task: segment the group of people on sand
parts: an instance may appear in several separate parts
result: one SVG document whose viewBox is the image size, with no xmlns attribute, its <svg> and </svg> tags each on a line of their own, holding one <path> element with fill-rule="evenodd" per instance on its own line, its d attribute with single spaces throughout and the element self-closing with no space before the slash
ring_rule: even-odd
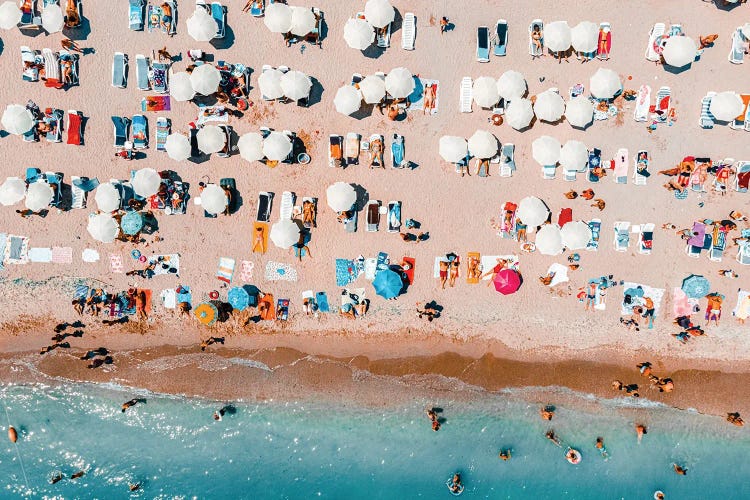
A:
<svg viewBox="0 0 750 500">
<path fill-rule="evenodd" d="M 439 280 L 441 288 L 444 289 L 447 283 L 450 287 L 455 287 L 456 280 L 459 276 L 460 272 L 460 257 L 453 253 L 446 255 L 446 259 L 441 259 L 439 262 Z"/>
<path fill-rule="evenodd" d="M 588 201 L 594 200 L 594 203 L 589 206 L 598 208 L 602 212 L 606 206 L 606 203 L 603 199 L 599 198 L 594 199 L 595 193 L 592 189 L 588 188 L 583 190 L 580 194 L 573 190 L 570 190 L 564 194 L 565 198 L 572 200 L 580 197 Z"/>
</svg>

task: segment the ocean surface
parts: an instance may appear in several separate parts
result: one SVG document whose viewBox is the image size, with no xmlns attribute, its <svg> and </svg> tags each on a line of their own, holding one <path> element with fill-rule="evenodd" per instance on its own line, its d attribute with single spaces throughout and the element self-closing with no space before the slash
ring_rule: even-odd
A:
<svg viewBox="0 0 750 500">
<path fill-rule="evenodd" d="M 424 412 L 426 401 L 386 410 L 375 410 L 341 402 L 338 406 L 316 402 L 234 404 L 235 411 L 216 423 L 211 414 L 226 403 L 154 394 L 129 388 L 85 384 L 31 385 L 0 385 L 3 431 L 7 430 L 6 416 L 19 432 L 17 448 L 3 434 L 0 449 L 0 497 L 69 498 L 316 498 L 367 499 L 452 498 L 445 483 L 454 472 L 461 472 L 466 488 L 462 498 L 489 498 L 652 499 L 655 490 L 663 490 L 668 498 L 750 498 L 750 431 L 729 425 L 721 419 L 635 400 L 596 400 L 566 393 L 566 406 L 558 406 L 553 422 L 543 422 L 538 415 L 538 405 L 526 403 L 520 393 L 488 394 L 477 403 L 443 403 L 444 425 L 434 433 Z M 565 461 L 564 450 L 545 439 L 543 433 L 552 426 L 563 442 L 583 452 L 582 462 L 576 466 Z M 650 430 L 639 445 L 633 428 L 635 414 Z M 593 446 L 597 436 L 603 436 L 610 456 L 606 461 Z M 136 396 L 147 400 L 122 414 L 120 404 Z M 499 449 L 512 448 L 512 459 L 506 463 L 497 458 Z M 671 470 L 674 461 L 688 468 L 688 476 L 678 476 Z M 59 472 L 67 477 L 54 485 L 48 479 Z M 140 483 L 141 490 L 131 494 L 127 483 Z M 77 480 L 67 479 L 80 469 L 87 473 Z"/>
</svg>

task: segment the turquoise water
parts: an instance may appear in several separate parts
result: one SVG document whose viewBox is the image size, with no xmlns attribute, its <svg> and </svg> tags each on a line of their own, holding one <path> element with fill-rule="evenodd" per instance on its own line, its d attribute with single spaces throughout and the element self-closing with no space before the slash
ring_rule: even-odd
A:
<svg viewBox="0 0 750 500">
<path fill-rule="evenodd" d="M 479 403 L 443 403 L 445 422 L 439 433 L 432 432 L 421 401 L 399 409 L 375 410 L 348 405 L 337 407 L 315 403 L 288 403 L 236 404 L 236 412 L 215 423 L 210 415 L 223 403 L 135 392 L 111 387 L 71 384 L 61 387 L 33 385 L 0 386 L 0 394 L 12 423 L 20 432 L 18 445 L 23 471 L 14 446 L 3 435 L 0 447 L 0 497 L 115 498 L 298 498 L 452 498 L 444 483 L 454 471 L 461 471 L 467 488 L 461 498 L 629 498 L 650 499 L 657 488 L 666 492 L 668 498 L 748 498 L 750 439 L 746 430 L 727 425 L 721 419 L 655 406 L 633 410 L 623 401 L 599 401 L 592 412 L 559 408 L 552 425 L 563 441 L 583 451 L 583 462 L 576 467 L 564 461 L 564 451 L 542 437 L 549 426 L 538 417 L 537 408 L 512 395 L 488 395 Z M 639 446 L 633 430 L 633 411 L 649 425 L 649 432 Z M 88 471 L 81 479 L 48 484 L 48 478 L 56 471 L 69 475 L 81 469 Z M 592 445 L 597 436 L 604 436 L 611 457 L 605 462 Z M 133 397 L 146 397 L 147 402 L 122 413 L 119 405 Z M 511 447 L 514 456 L 508 463 L 497 459 L 498 449 Z M 688 467 L 688 476 L 678 476 L 670 470 L 674 460 Z M 127 483 L 142 483 L 142 491 L 130 494 Z M 23 470 L 31 490 L 26 489 Z"/>
</svg>

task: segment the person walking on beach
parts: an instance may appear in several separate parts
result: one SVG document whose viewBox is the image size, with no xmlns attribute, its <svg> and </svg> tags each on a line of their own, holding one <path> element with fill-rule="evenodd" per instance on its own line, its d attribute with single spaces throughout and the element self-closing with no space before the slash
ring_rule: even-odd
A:
<svg viewBox="0 0 750 500">
<path fill-rule="evenodd" d="M 76 42 L 68 38 L 64 38 L 60 41 L 61 45 L 64 49 L 77 52 L 82 53 L 82 49 L 78 46 Z"/>
</svg>

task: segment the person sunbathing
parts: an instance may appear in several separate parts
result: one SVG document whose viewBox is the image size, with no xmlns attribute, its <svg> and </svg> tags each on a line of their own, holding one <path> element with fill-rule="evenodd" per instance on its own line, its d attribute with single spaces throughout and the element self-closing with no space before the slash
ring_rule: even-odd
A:
<svg viewBox="0 0 750 500">
<path fill-rule="evenodd" d="M 540 408 L 540 415 L 543 420 L 551 421 L 554 415 L 555 408 L 551 405 L 547 405 Z"/>
<path fill-rule="evenodd" d="M 577 192 L 573 190 L 571 190 L 563 194 L 567 199 L 575 199 L 579 196 Z"/>
<path fill-rule="evenodd" d="M 252 252 L 256 252 L 260 251 L 262 253 L 266 253 L 265 236 L 265 231 L 263 227 L 256 227 L 254 237 L 253 236 Z"/>
<path fill-rule="evenodd" d="M 606 204 L 604 200 L 602 199 L 596 199 L 594 203 L 589 206 L 596 207 L 601 211 L 603 211 L 606 206 Z"/>
<path fill-rule="evenodd" d="M 714 42 L 719 38 L 718 34 L 713 34 L 709 35 L 705 36 L 707 37 L 699 36 L 700 49 L 702 49 L 713 46 Z"/>
<path fill-rule="evenodd" d="M 433 84 L 429 84 L 425 86 L 423 94 L 423 114 L 425 114 L 429 111 L 431 113 L 435 106 L 436 92 L 436 86 Z"/>
<path fill-rule="evenodd" d="M 687 473 L 688 469 L 681 466 L 675 463 L 673 463 L 673 468 L 676 474 L 685 476 Z"/>
<path fill-rule="evenodd" d="M 531 34 L 531 38 L 535 49 L 542 52 L 542 46 L 543 32 L 539 26 L 535 25 Z"/>
<path fill-rule="evenodd" d="M 313 202 L 308 201 L 304 201 L 302 208 L 303 218 L 303 222 L 305 225 L 309 225 L 316 228 L 315 205 Z"/>
<path fill-rule="evenodd" d="M 608 54 L 607 47 L 609 41 L 610 31 L 606 30 L 600 28 L 599 33 L 599 40 L 598 45 L 597 52 L 604 54 Z"/>
<path fill-rule="evenodd" d="M 592 189 L 588 188 L 582 192 L 581 195 L 584 199 L 589 201 L 593 199 L 595 195 L 594 191 Z"/>
<path fill-rule="evenodd" d="M 33 14 L 33 0 L 24 0 L 23 4 L 21 5 L 20 10 L 25 14 Z"/>
<path fill-rule="evenodd" d="M 66 27 L 73 28 L 79 25 L 81 21 L 78 15 L 76 0 L 67 0 L 66 6 L 65 23 Z"/>
<path fill-rule="evenodd" d="M 474 256 L 470 256 L 467 265 L 467 270 L 468 278 L 475 279 L 479 279 L 481 275 L 481 271 L 479 265 L 479 259 Z"/>
<path fill-rule="evenodd" d="M 493 282 L 497 274 L 508 266 L 508 261 L 501 258 L 497 258 L 497 264 L 490 270 L 480 276 L 480 280 L 485 278 L 487 276 L 491 276 L 487 286 L 490 286 Z"/>
<path fill-rule="evenodd" d="M 167 3 L 165 2 L 161 4 L 162 15 L 161 16 L 161 28 L 169 32 L 171 28 L 172 18 L 172 7 Z"/>
<path fill-rule="evenodd" d="M 449 286 L 454 287 L 457 279 L 459 275 L 459 269 L 460 263 L 458 257 L 451 262 L 449 272 Z"/>
<path fill-rule="evenodd" d="M 476 174 L 478 177 L 482 171 L 483 167 L 484 168 L 485 176 L 490 176 L 489 169 L 489 159 L 478 159 L 477 163 L 477 167 Z"/>
<path fill-rule="evenodd" d="M 376 161 L 378 164 L 378 166 L 385 169 L 385 164 L 383 158 L 383 142 L 379 139 L 375 139 L 370 144 L 370 168 L 374 168 Z"/>
<path fill-rule="evenodd" d="M 742 418 L 741 417 L 739 412 L 735 412 L 731 413 L 728 413 L 726 419 L 728 422 L 740 427 L 744 426 L 744 422 Z"/>
</svg>

